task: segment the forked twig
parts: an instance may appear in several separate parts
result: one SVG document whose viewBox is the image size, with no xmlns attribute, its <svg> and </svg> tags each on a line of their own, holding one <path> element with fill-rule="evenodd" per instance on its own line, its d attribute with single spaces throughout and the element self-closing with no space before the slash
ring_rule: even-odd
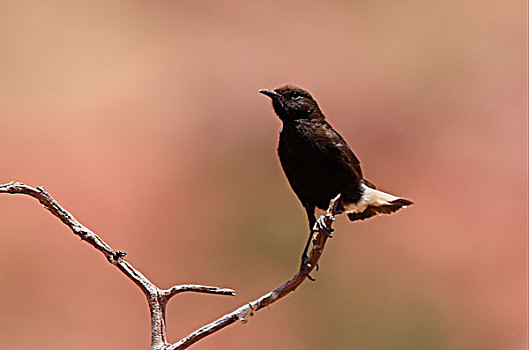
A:
<svg viewBox="0 0 529 350">
<path fill-rule="evenodd" d="M 184 292 L 192 292 L 227 295 L 236 295 L 232 289 L 198 285 L 177 285 L 167 289 L 160 289 L 124 259 L 126 253 L 113 249 L 92 231 L 78 221 L 41 187 L 34 188 L 18 182 L 11 182 L 0 186 L 0 193 L 23 194 L 34 197 L 49 211 L 58 218 L 73 231 L 73 233 L 105 255 L 108 261 L 119 269 L 141 289 L 148 301 L 151 317 L 151 350 L 170 350 L 185 349 L 200 340 L 238 321 L 244 323 L 259 310 L 270 305 L 296 289 L 307 277 L 310 272 L 316 267 L 330 233 L 340 196 L 339 195 L 331 201 L 327 212 L 320 219 L 328 229 L 321 229 L 314 234 L 312 241 L 313 245 L 307 261 L 303 262 L 294 277 L 279 287 L 255 300 L 248 303 L 191 333 L 179 341 L 173 344 L 167 343 L 165 312 L 168 301 L 177 294 Z"/>
<path fill-rule="evenodd" d="M 165 313 L 166 306 L 171 297 L 181 292 L 190 291 L 204 293 L 228 295 L 235 295 L 235 291 L 231 289 L 197 285 L 178 285 L 166 290 L 161 289 L 154 284 L 124 259 L 125 253 L 120 251 L 114 250 L 96 234 L 78 221 L 67 211 L 41 187 L 34 188 L 18 182 L 11 182 L 6 184 L 0 185 L 0 193 L 23 194 L 31 196 L 37 199 L 42 205 L 71 229 L 73 233 L 105 255 L 108 261 L 115 266 L 121 271 L 139 287 L 146 296 L 149 306 L 151 317 L 151 346 L 152 350 L 159 350 L 164 349 L 170 344 L 167 342 Z"/>
</svg>

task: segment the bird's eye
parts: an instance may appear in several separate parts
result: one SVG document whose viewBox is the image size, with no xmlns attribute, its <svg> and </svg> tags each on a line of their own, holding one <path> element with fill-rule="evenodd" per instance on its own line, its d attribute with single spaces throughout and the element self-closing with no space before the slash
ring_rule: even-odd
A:
<svg viewBox="0 0 529 350">
<path fill-rule="evenodd" d="M 297 99 L 301 97 L 302 96 L 298 94 L 300 93 L 294 91 L 293 93 L 292 91 L 291 98 L 293 99 Z"/>
</svg>

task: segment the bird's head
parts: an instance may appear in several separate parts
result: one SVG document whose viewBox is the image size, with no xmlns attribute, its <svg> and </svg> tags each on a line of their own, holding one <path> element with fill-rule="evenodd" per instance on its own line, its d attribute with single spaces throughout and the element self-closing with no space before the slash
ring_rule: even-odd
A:
<svg viewBox="0 0 529 350">
<path fill-rule="evenodd" d="M 286 122 L 301 119 L 324 119 L 317 103 L 308 92 L 298 87 L 291 85 L 287 85 L 274 89 L 275 90 L 263 89 L 259 90 L 259 92 L 271 98 L 272 100 L 274 111 L 283 122 Z"/>
</svg>

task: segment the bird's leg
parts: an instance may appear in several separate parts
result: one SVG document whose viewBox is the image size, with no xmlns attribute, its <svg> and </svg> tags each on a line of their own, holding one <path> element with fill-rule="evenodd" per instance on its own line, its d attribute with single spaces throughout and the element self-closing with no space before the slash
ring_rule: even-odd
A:
<svg viewBox="0 0 529 350">
<path fill-rule="evenodd" d="M 309 235 L 304 249 L 302 254 L 301 261 L 302 267 L 305 268 L 309 263 L 308 250 L 310 246 L 313 237 L 314 229 L 316 223 L 316 219 L 314 214 L 315 208 L 309 205 L 305 207 L 309 223 Z M 312 281 L 316 280 L 307 273 L 306 274 L 307 278 Z M 316 271 L 319 271 L 319 267 L 316 263 Z"/>
<path fill-rule="evenodd" d="M 302 255 L 302 262 L 304 263 L 308 261 L 308 250 L 313 237 L 314 229 L 316 223 L 316 219 L 314 214 L 315 210 L 315 206 L 308 205 L 304 207 L 306 211 L 309 224 L 309 235 L 304 249 Z"/>
<path fill-rule="evenodd" d="M 302 255 L 302 264 L 304 265 L 309 263 L 308 250 L 310 246 L 313 236 L 314 232 L 313 229 L 311 229 L 304 249 Z"/>
<path fill-rule="evenodd" d="M 310 246 L 312 240 L 313 234 L 314 233 L 313 229 L 310 229 L 309 235 L 304 249 L 302 255 L 302 261 L 303 263 L 308 262 L 309 257 L 308 256 L 308 250 Z"/>
</svg>

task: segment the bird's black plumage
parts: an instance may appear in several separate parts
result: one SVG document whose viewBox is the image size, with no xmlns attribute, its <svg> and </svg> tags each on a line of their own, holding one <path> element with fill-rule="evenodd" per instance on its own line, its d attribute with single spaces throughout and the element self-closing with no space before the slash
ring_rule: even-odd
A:
<svg viewBox="0 0 529 350">
<path fill-rule="evenodd" d="M 373 185 L 363 178 L 362 170 L 358 159 L 341 136 L 332 127 L 326 120 L 317 103 L 307 91 L 291 85 L 287 85 L 273 90 L 263 89 L 259 91 L 271 98 L 274 110 L 283 123 L 283 127 L 280 133 L 278 153 L 282 167 L 290 184 L 306 211 L 312 233 L 316 221 L 315 214 L 315 208 L 326 209 L 331 199 L 341 193 L 340 210 L 346 210 L 351 221 L 364 219 L 382 213 L 390 213 L 413 203 L 410 201 L 375 190 Z M 304 251 L 305 256 L 311 237 Z"/>
</svg>

